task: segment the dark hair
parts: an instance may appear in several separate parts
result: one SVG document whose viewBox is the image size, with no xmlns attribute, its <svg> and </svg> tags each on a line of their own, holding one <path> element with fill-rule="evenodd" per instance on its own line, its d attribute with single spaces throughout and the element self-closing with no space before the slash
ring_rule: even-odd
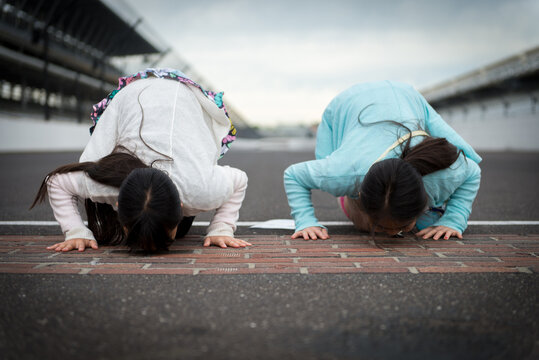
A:
<svg viewBox="0 0 539 360">
<path fill-rule="evenodd" d="M 376 163 L 369 169 L 361 185 L 360 192 L 360 203 L 362 208 L 369 216 L 372 222 L 376 223 L 381 219 L 392 219 L 403 223 L 411 221 L 417 217 L 424 210 L 427 205 L 427 196 L 424 187 L 421 175 L 412 165 L 401 159 L 395 158 L 384 160 Z"/>
<path fill-rule="evenodd" d="M 422 176 L 447 168 L 456 161 L 461 151 L 444 138 L 427 137 L 418 144 L 411 147 L 411 135 L 401 146 L 402 151 L 400 158 L 387 159 L 373 164 L 367 173 L 360 187 L 360 195 L 359 206 L 367 213 L 374 225 L 382 219 L 392 219 L 404 223 L 414 221 L 427 208 L 427 196 L 422 179 Z M 405 129 L 411 134 L 412 130 L 402 123 L 390 120 L 385 120 L 364 125 L 369 126 L 384 122 L 389 122 Z"/>
<path fill-rule="evenodd" d="M 126 239 L 126 244 L 131 248 L 139 248 L 146 251 L 166 250 L 173 241 L 170 232 L 180 221 L 182 215 L 181 206 L 178 190 L 168 175 L 158 169 L 148 168 L 134 169 L 121 185 L 118 198 L 118 218 L 121 224 L 129 230 Z"/>
</svg>

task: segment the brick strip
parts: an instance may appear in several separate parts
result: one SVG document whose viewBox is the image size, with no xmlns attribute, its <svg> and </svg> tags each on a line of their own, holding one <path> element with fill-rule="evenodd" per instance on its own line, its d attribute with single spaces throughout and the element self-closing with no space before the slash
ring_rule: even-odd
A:
<svg viewBox="0 0 539 360">
<path fill-rule="evenodd" d="M 59 236 L 0 236 L 0 273 L 10 273 L 107 274 L 173 274 L 190 275 L 221 274 L 262 274 L 285 273 L 299 274 L 342 273 L 409 273 L 419 275 L 426 273 L 441 273 L 510 272 L 524 274 L 539 273 L 539 235 L 490 235 L 471 235 L 461 240 L 420 240 L 413 238 L 377 238 L 374 246 L 371 237 L 364 235 L 335 235 L 331 239 L 315 241 L 293 240 L 286 236 L 257 235 L 239 237 L 252 242 L 252 247 L 240 249 L 229 248 L 203 247 L 201 237 L 190 236 L 173 244 L 168 252 L 150 255 L 133 252 L 122 246 L 102 246 L 97 250 L 87 249 L 83 252 L 58 253 L 46 250 L 47 246 L 62 240 Z"/>
</svg>

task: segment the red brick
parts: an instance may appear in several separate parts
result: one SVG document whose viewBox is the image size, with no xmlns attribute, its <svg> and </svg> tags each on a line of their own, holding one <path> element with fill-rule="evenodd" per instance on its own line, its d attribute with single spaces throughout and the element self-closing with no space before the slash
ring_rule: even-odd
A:
<svg viewBox="0 0 539 360">
<path fill-rule="evenodd" d="M 184 264 L 167 263 L 165 264 L 161 263 L 157 264 L 150 264 L 150 268 L 149 266 L 148 269 L 157 269 L 162 268 L 160 269 L 179 268 L 192 268 L 190 269 L 197 268 L 248 268 L 248 263 L 233 263 L 221 262 L 219 263 L 206 263 Z"/>
<path fill-rule="evenodd" d="M 275 258 L 291 258 L 300 257 L 299 253 L 288 253 L 272 254 L 258 253 L 256 254 L 251 254 L 251 258 L 266 258 L 270 257 Z M 340 258 L 340 255 L 336 253 L 326 253 L 326 254 L 318 252 L 318 253 L 314 252 L 316 253 L 301 253 L 301 258 L 302 257 L 318 257 L 316 258 L 325 257 L 331 257 Z"/>
<path fill-rule="evenodd" d="M 184 269 L 180 268 L 174 269 L 121 269 L 99 268 L 94 268 L 88 275 L 97 274 L 123 274 L 127 275 L 131 274 L 135 275 L 153 275 L 151 274 L 158 275 L 168 274 L 175 275 L 193 275 L 193 269 Z"/>
<path fill-rule="evenodd" d="M 298 263 L 305 264 L 304 266 L 308 266 L 308 264 L 315 262 L 324 262 L 333 263 L 337 262 L 342 263 L 350 263 L 357 262 L 359 261 L 357 257 L 353 258 L 342 258 L 340 256 L 336 257 L 319 257 L 301 258 L 297 258 Z M 374 261 L 380 259 L 380 258 L 360 258 L 363 259 L 367 259 L 364 261 L 368 261 L 370 259 L 374 259 L 370 261 Z M 388 259 L 386 258 L 381 258 L 383 259 Z"/>
<path fill-rule="evenodd" d="M 308 268 L 309 274 L 332 273 L 406 273 L 410 271 L 406 268 L 383 267 L 361 268 L 343 268 L 336 267 L 332 268 Z"/>
<path fill-rule="evenodd" d="M 523 260 L 527 258 L 519 257 L 499 257 L 500 260 L 509 262 L 510 261 L 515 261 L 517 262 Z M 534 261 L 538 263 L 539 263 L 539 257 L 532 256 L 528 256 L 529 261 Z"/>
<path fill-rule="evenodd" d="M 37 265 L 35 264 L 22 264 L 16 263 L 18 264 L 10 263 L 0 263 L 0 273 L 24 273 L 31 272 L 29 271 Z"/>
<path fill-rule="evenodd" d="M 501 267 L 489 267 L 485 266 L 477 267 L 457 267 L 435 266 L 429 267 L 416 267 L 419 272 L 424 273 L 446 273 L 455 272 L 464 273 L 487 272 L 520 272 L 515 268 L 508 268 L 500 266 Z"/>
<path fill-rule="evenodd" d="M 202 270 L 198 273 L 202 275 L 217 274 L 259 274 L 261 273 L 266 274 L 270 274 L 270 273 L 274 274 L 295 273 L 299 273 L 299 268 L 294 268 L 289 267 L 285 268 L 275 268 L 241 269 L 237 269 L 237 271 L 231 272 L 227 272 L 219 271 L 215 269 Z"/>
<path fill-rule="evenodd" d="M 395 258 L 397 258 L 399 262 L 406 264 L 417 262 L 431 262 L 440 263 L 460 261 L 490 262 L 497 263 L 499 261 L 494 258 L 490 257 L 447 257 L 447 258 L 435 256 L 429 257 L 416 257 L 412 256 L 408 257 L 403 257 L 399 256 Z"/>
<path fill-rule="evenodd" d="M 436 266 L 440 265 L 440 261 L 430 260 L 423 261 L 409 262 L 403 263 L 394 261 L 392 262 L 374 263 L 376 262 L 363 262 L 359 261 L 360 267 L 381 267 L 379 266 L 388 267 L 402 267 L 404 268 L 421 266 L 425 267 L 426 266 Z M 455 261 L 450 261 L 452 262 L 445 261 L 442 266 L 461 266 L 459 262 Z"/>
</svg>

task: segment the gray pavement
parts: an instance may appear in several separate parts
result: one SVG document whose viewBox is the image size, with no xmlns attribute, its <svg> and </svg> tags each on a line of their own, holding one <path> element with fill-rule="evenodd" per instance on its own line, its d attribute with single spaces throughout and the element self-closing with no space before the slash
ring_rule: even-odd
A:
<svg viewBox="0 0 539 360">
<path fill-rule="evenodd" d="M 61 275 L 19 276 L 0 275 L 0 284 L 3 294 L 0 298 L 1 313 L 0 350 L 4 359 L 360 359 L 535 359 L 539 353 L 538 342 L 537 277 L 532 275 L 465 274 L 409 275 L 372 274 L 354 275 L 324 275 L 293 275 L 145 276 L 120 275 L 98 276 Z"/>
<path fill-rule="evenodd" d="M 191 359 L 539 359 L 538 293 L 539 286 L 537 274 L 491 274 L 418 274 L 220 275 L 188 276 L 146 275 L 38 275 L 0 274 L 0 353 L 4 359 Z M 493 153 L 484 155 L 482 186 L 472 214 L 472 220 L 539 220 L 539 153 Z M 290 217 L 282 185 L 282 171 L 291 163 L 312 159 L 312 152 L 282 152 L 232 151 L 222 161 L 243 169 L 249 174 L 249 188 L 239 220 L 249 221 Z M 53 220 L 49 206 L 42 206 L 30 213 L 26 210 L 44 174 L 56 166 L 78 159 L 76 153 L 0 155 L 0 220 Z M 318 216 L 325 220 L 345 220 L 332 197 L 316 191 L 314 198 Z M 0 234 L 59 234 L 59 228 L 13 227 L 0 227 Z M 538 226 L 520 227 L 471 227 L 468 232 L 538 233 Z M 351 228 L 329 228 L 334 232 L 353 232 Z M 240 228 L 240 234 L 261 233 L 247 228 Z M 211 213 L 196 219 L 208 220 Z M 194 232 L 202 234 L 203 229 L 195 227 Z M 287 235 L 288 231 L 271 231 Z"/>
</svg>

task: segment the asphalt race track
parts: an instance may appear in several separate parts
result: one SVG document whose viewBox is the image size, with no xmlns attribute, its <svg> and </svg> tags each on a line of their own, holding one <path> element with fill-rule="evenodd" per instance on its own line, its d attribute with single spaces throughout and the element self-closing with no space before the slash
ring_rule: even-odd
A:
<svg viewBox="0 0 539 360">
<path fill-rule="evenodd" d="M 324 241 L 290 240 L 291 230 L 238 228 L 237 236 L 254 243 L 248 250 L 202 248 L 203 225 L 212 218 L 210 213 L 199 216 L 187 239 L 176 242 L 168 253 L 147 256 L 128 252 L 124 247 L 102 247 L 82 253 L 56 254 L 44 248 L 62 239 L 59 226 L 39 222 L 55 220 L 47 203 L 31 211 L 27 210 L 44 175 L 55 167 L 78 159 L 76 153 L 0 154 L 0 222 L 0 351 L 3 359 L 415 359 L 539 359 L 538 289 L 539 256 L 539 153 L 482 153 L 482 184 L 470 219 L 472 223 L 461 241 L 425 241 L 408 235 L 404 238 L 373 238 L 350 227 L 333 197 L 314 191 L 313 198 L 319 219 L 339 223 L 329 228 L 332 239 Z M 289 164 L 314 158 L 312 149 L 298 147 L 290 140 L 277 143 L 276 150 L 237 143 L 221 162 L 245 170 L 249 177 L 249 189 L 239 217 L 243 224 L 290 218 L 282 183 L 282 173 Z"/>
</svg>

